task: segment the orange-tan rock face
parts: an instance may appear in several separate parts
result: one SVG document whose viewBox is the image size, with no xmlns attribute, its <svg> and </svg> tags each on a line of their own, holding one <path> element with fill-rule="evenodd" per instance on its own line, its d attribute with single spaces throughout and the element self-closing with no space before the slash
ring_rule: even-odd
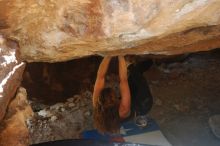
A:
<svg viewBox="0 0 220 146">
<path fill-rule="evenodd" d="M 33 114 L 32 108 L 31 107 L 28 103 L 27 98 L 27 94 L 25 89 L 23 88 L 19 88 L 18 92 L 15 99 L 12 100 L 8 108 L 8 111 L 5 118 L 0 124 L 0 146 L 28 146 L 29 144 L 29 132 L 26 124 L 26 120 L 32 116 Z"/>
<path fill-rule="evenodd" d="M 187 52 L 193 52 L 201 50 L 207 50 L 220 47 L 220 15 L 220 0 L 126 0 L 49 0 L 37 0 L 39 1 L 24 0 L 20 1 L 16 0 L 0 0 L 0 32 L 5 34 L 11 38 L 15 39 L 20 43 L 22 58 L 28 61 L 43 61 L 50 62 L 63 61 L 95 54 L 103 55 L 110 54 L 114 55 L 125 54 L 179 54 Z"/>
<path fill-rule="evenodd" d="M 4 39 L 0 34 L 0 123 L 3 118 L 5 114 L 9 101 L 13 98 L 15 94 L 17 89 L 19 86 L 22 79 L 22 75 L 25 67 L 25 63 L 21 62 L 20 59 L 18 59 L 19 56 L 17 52 L 18 46 L 12 41 Z"/>
</svg>

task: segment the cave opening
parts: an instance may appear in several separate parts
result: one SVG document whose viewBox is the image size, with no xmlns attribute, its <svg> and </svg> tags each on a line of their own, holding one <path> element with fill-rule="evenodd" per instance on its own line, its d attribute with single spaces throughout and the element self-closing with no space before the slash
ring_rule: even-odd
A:
<svg viewBox="0 0 220 146">
<path fill-rule="evenodd" d="M 80 59 L 76 59 L 71 61 L 56 63 L 44 63 L 40 62 L 34 63 L 28 63 L 24 72 L 22 84 L 26 89 L 28 93 L 30 100 L 38 100 L 44 103 L 49 105 L 54 104 L 57 102 L 62 102 L 75 94 L 79 94 L 83 90 L 92 90 L 92 84 L 94 83 L 96 75 L 96 71 L 100 62 L 102 57 L 94 56 Z"/>
<path fill-rule="evenodd" d="M 76 59 L 64 62 L 48 63 L 41 62 L 27 63 L 26 67 L 23 74 L 23 79 L 21 85 L 27 90 L 28 96 L 30 100 L 37 100 L 40 102 L 50 105 L 54 104 L 58 102 L 63 102 L 70 97 L 76 94 L 79 94 L 86 90 L 91 91 L 93 90 L 93 86 L 96 78 L 96 74 L 100 63 L 103 57 L 97 56 L 91 56 L 86 58 Z M 164 63 L 167 64 L 174 62 L 181 62 L 189 55 L 185 54 L 183 55 L 168 56 L 152 55 L 140 55 L 142 56 L 135 55 L 131 55 L 126 57 L 129 62 L 129 64 L 136 63 L 143 61 L 147 59 L 154 59 L 154 65 L 158 66 Z M 113 74 L 114 81 L 118 80 L 118 62 L 117 57 L 113 57 L 110 63 L 107 75 L 107 78 Z"/>
<path fill-rule="evenodd" d="M 140 56 L 136 55 L 127 56 L 128 60 L 133 63 L 137 63 L 146 59 L 152 59 L 154 63 L 152 67 L 147 71 L 144 74 L 149 84 L 154 100 L 154 104 L 149 116 L 155 119 L 161 127 L 161 129 L 168 139 L 175 145 L 186 143 L 189 145 L 192 138 L 205 144 L 212 143 L 214 146 L 218 141 L 210 130 L 206 130 L 209 125 L 209 119 L 212 115 L 219 114 L 220 110 L 220 103 L 219 99 L 220 93 L 220 48 L 212 51 L 172 56 L 145 55 Z M 89 57 L 60 63 L 31 63 L 27 64 L 23 77 L 22 86 L 26 88 L 28 94 L 28 98 L 32 101 L 32 107 L 37 115 L 30 121 L 31 137 L 31 144 L 69 138 L 78 138 L 80 133 L 84 130 L 93 128 L 92 117 L 92 109 L 91 96 L 98 68 L 102 58 L 98 56 Z M 115 57 L 111 62 L 108 73 L 108 80 L 115 82 L 118 81 L 118 63 Z M 83 92 L 90 92 L 88 98 L 83 99 Z M 80 99 L 75 100 L 71 98 L 82 98 L 81 102 Z M 169 133 L 175 133 L 175 138 Z"/>
</svg>

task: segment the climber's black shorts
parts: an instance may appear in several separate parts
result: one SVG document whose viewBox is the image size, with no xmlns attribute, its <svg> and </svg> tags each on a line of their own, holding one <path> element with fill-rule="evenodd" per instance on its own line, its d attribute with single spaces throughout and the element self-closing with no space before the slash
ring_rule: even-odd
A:
<svg viewBox="0 0 220 146">
<path fill-rule="evenodd" d="M 152 62 L 153 61 L 149 60 L 134 65 L 134 64 L 129 66 L 128 69 L 129 75 L 128 79 L 131 95 L 131 113 L 135 113 L 134 112 L 138 115 L 145 115 L 149 112 L 152 107 L 153 103 L 153 98 L 152 96 L 147 82 L 143 75 L 143 72 L 150 68 L 152 64 Z"/>
</svg>

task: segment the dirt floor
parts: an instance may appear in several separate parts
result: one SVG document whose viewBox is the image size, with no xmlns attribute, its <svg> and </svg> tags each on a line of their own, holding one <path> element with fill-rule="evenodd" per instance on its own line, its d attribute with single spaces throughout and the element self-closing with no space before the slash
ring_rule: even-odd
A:
<svg viewBox="0 0 220 146">
<path fill-rule="evenodd" d="M 168 64 L 162 64 L 161 66 L 153 68 L 146 73 L 146 78 L 148 78 L 152 91 L 155 103 L 153 108 L 150 114 L 159 124 L 164 134 L 171 143 L 175 146 L 220 146 L 220 139 L 219 139 L 213 135 L 208 124 L 209 117 L 216 114 L 220 114 L 220 55 L 213 53 L 203 53 L 190 55 L 184 62 L 180 62 Z"/>
<path fill-rule="evenodd" d="M 220 139 L 214 136 L 208 124 L 209 117 L 216 114 L 220 114 L 220 57 L 219 53 L 213 52 L 207 53 L 190 54 L 185 60 L 180 62 L 158 63 L 153 66 L 150 70 L 144 74 L 147 79 L 151 88 L 154 99 L 154 105 L 149 115 L 156 120 L 159 124 L 163 133 L 167 137 L 168 141 L 175 146 L 220 146 Z M 27 121 L 30 131 L 31 143 L 37 143 L 54 140 L 74 138 L 80 138 L 80 132 L 84 130 L 93 128 L 92 123 L 91 88 L 85 91 L 81 90 L 81 94 L 75 95 L 66 99 L 68 100 L 51 105 L 46 105 L 41 99 L 40 101 L 34 98 L 31 99 L 32 106 L 36 114 L 33 118 Z"/>
</svg>

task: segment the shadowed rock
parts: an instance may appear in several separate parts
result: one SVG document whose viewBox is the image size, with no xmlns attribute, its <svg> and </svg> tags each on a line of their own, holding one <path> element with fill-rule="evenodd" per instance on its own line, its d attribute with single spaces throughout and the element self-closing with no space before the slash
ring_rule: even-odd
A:
<svg viewBox="0 0 220 146">
<path fill-rule="evenodd" d="M 15 99 L 12 100 L 9 106 L 8 111 L 5 118 L 2 122 L 0 126 L 0 145 L 3 146 L 28 146 L 29 144 L 29 132 L 26 124 L 26 120 L 32 116 L 33 114 L 32 108 L 31 107 L 28 103 L 27 98 L 27 94 L 25 89 L 23 88 L 19 88 L 18 92 L 15 98 Z"/>
</svg>

